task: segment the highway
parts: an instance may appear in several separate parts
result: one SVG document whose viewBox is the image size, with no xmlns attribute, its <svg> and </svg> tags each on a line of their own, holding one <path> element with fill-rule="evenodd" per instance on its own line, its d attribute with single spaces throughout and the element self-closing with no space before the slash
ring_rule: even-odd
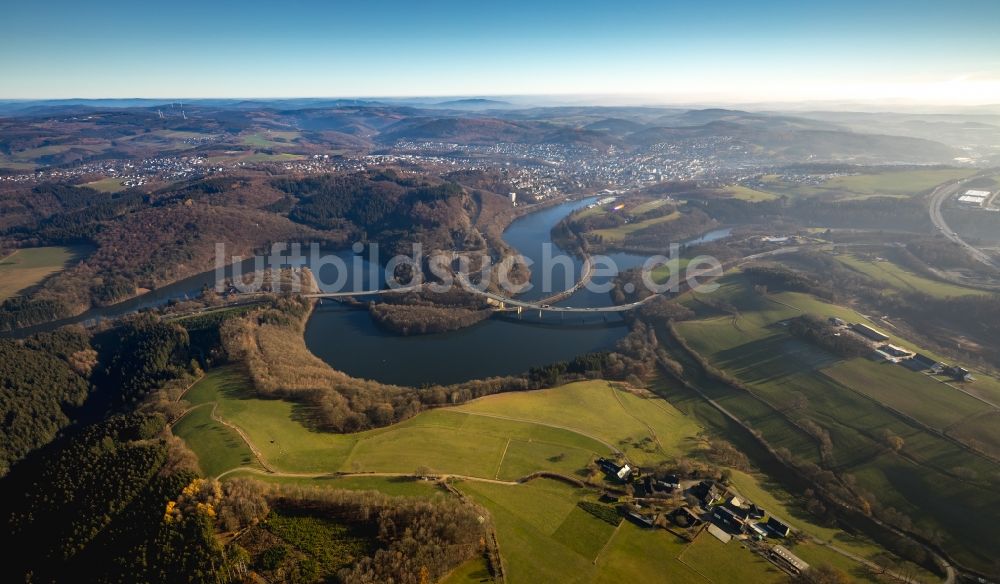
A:
<svg viewBox="0 0 1000 584">
<path fill-rule="evenodd" d="M 945 201 L 956 194 L 964 181 L 960 180 L 953 183 L 948 183 L 938 186 L 932 193 L 929 200 L 929 209 L 930 217 L 935 226 L 946 238 L 963 247 L 978 261 L 988 266 L 995 268 L 999 267 L 991 256 L 961 239 L 948 225 L 944 219 L 942 212 L 942 206 Z"/>
</svg>

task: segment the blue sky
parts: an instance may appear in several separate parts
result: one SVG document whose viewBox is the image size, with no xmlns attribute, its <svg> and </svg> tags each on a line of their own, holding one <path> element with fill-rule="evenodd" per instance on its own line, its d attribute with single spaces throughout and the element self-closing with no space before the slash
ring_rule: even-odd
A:
<svg viewBox="0 0 1000 584">
<path fill-rule="evenodd" d="M 512 0 L 503 3 L 358 1 L 218 2 L 179 0 L 163 3 L 107 1 L 86 2 L 9 2 L 0 13 L 0 98 L 135 97 L 284 97 L 573 94 L 603 95 L 648 102 L 718 101 L 723 102 L 788 101 L 820 99 L 905 100 L 933 103 L 1000 103 L 1000 3 L 993 0 L 791 2 L 710 1 L 656 2 L 556 2 Z"/>
</svg>

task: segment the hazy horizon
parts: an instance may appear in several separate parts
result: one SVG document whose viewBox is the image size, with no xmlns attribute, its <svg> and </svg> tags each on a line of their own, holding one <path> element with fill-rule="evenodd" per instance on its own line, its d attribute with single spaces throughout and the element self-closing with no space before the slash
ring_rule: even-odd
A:
<svg viewBox="0 0 1000 584">
<path fill-rule="evenodd" d="M 647 104 L 697 103 L 728 104 L 834 101 L 928 105 L 979 105 L 1000 103 L 1000 43 L 992 25 L 1000 19 L 1000 4 L 978 0 L 950 3 L 887 1 L 874 6 L 855 0 L 820 6 L 783 1 L 760 6 L 728 1 L 702 6 L 637 3 L 625 7 L 596 3 L 509 3 L 500 8 L 440 2 L 428 7 L 384 1 L 373 16 L 371 7 L 300 0 L 277 10 L 268 4 L 210 5 L 182 0 L 167 7 L 127 4 L 113 0 L 90 5 L 59 1 L 48 5 L 17 4 L 5 8 L 6 33 L 0 40 L 0 74 L 6 80 L 0 99 L 52 99 L 181 96 L 191 99 L 268 95 L 271 99 L 308 96 L 381 97 L 443 96 L 600 95 L 632 103 L 635 95 Z"/>
<path fill-rule="evenodd" d="M 150 107 L 173 104 L 194 106 L 219 102 L 298 102 L 308 108 L 308 102 L 356 101 L 391 106 L 429 107 L 446 105 L 452 102 L 471 101 L 497 102 L 494 108 L 485 102 L 479 110 L 500 109 L 523 109 L 553 107 L 642 108 L 683 109 L 729 109 L 756 112 L 813 112 L 937 114 L 980 114 L 995 115 L 1000 113 L 1000 102 L 976 104 L 927 103 L 901 99 L 871 100 L 826 100 L 822 99 L 787 101 L 673 101 L 632 95 L 599 96 L 583 95 L 500 95 L 467 94 L 463 95 L 362 95 L 270 96 L 240 95 L 205 97 L 179 96 L 137 97 L 133 96 L 0 98 L 0 105 L 28 104 L 88 105 L 94 103 L 93 107 Z"/>
</svg>

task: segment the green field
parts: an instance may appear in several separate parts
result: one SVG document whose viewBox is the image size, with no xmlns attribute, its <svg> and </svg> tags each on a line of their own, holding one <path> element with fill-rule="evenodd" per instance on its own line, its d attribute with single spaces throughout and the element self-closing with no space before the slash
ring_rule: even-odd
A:
<svg viewBox="0 0 1000 584">
<path fill-rule="evenodd" d="M 663 399 L 625 392 L 603 381 L 578 382 L 552 389 L 494 395 L 459 406 L 428 411 L 392 427 L 346 435 L 312 432 L 299 422 L 307 413 L 289 402 L 254 398 L 246 376 L 237 366 L 212 370 L 183 397 L 194 406 L 173 428 L 188 443 L 209 475 L 248 476 L 264 481 L 337 489 L 376 490 L 392 495 L 432 498 L 450 495 L 436 482 L 403 477 L 417 470 L 452 476 L 453 485 L 490 511 L 510 582 L 613 582 L 629 575 L 653 581 L 728 582 L 736 570 L 757 582 L 774 581 L 774 569 L 735 542 L 726 546 L 699 538 L 693 546 L 663 530 L 639 528 L 626 520 L 616 528 L 577 507 L 577 501 L 594 501 L 599 493 L 545 478 L 522 483 L 509 482 L 541 469 L 569 475 L 586 475 L 585 466 L 595 457 L 621 448 L 634 463 L 647 464 L 695 454 L 703 448 L 702 427 Z M 870 558 L 885 553 L 877 546 L 834 529 L 814 526 L 785 491 L 752 476 L 734 471 L 734 479 L 741 492 L 816 537 Z M 211 418 L 213 406 L 218 416 L 242 429 L 277 474 L 267 474 L 257 468 L 248 446 L 234 431 Z M 817 544 L 805 544 L 812 560 L 836 565 L 847 571 L 857 564 Z M 482 562 L 470 562 L 449 575 L 448 582 L 478 581 L 485 577 Z"/>
<path fill-rule="evenodd" d="M 863 571 L 857 562 L 826 546 L 835 546 L 838 550 L 859 556 L 880 564 L 889 566 L 893 570 L 912 574 L 920 581 L 932 582 L 937 579 L 933 574 L 916 565 L 893 556 L 870 540 L 857 534 L 851 534 L 834 527 L 816 525 L 812 517 L 803 507 L 802 499 L 791 495 L 778 484 L 767 478 L 733 470 L 732 482 L 738 492 L 767 510 L 768 514 L 809 535 L 814 541 L 801 542 L 795 546 L 795 553 L 813 565 L 828 564 L 856 577 L 860 577 Z"/>
<path fill-rule="evenodd" d="M 602 237 L 604 242 L 608 243 L 615 242 L 620 242 L 625 239 L 628 235 L 652 226 L 676 220 L 682 216 L 680 212 L 675 212 L 659 217 L 654 218 L 641 221 L 636 221 L 612 228 L 595 230 L 588 235 L 594 235 Z"/>
<path fill-rule="evenodd" d="M 839 262 L 856 271 L 871 277 L 892 289 L 907 293 L 920 292 L 934 297 L 943 298 L 969 295 L 984 294 L 981 291 L 931 279 L 908 270 L 890 261 L 883 259 L 864 259 L 853 254 L 840 254 L 834 256 Z"/>
<path fill-rule="evenodd" d="M 206 158 L 207 163 L 215 165 L 224 164 L 235 164 L 241 162 L 280 162 L 298 160 L 302 160 L 306 156 L 287 153 L 270 154 L 262 152 L 241 151 L 237 153 L 212 156 Z"/>
<path fill-rule="evenodd" d="M 213 404 L 203 404 L 187 412 L 172 428 L 173 433 L 185 440 L 190 449 L 197 455 L 202 472 L 208 477 L 215 477 L 230 469 L 237 467 L 259 468 L 249 448 L 236 431 L 212 419 L 211 415 Z"/>
<path fill-rule="evenodd" d="M 963 440 L 975 440 L 976 448 L 989 453 L 995 457 L 1000 458 L 1000 412 L 994 411 L 974 417 L 965 419 L 947 430 L 948 434 Z"/>
<path fill-rule="evenodd" d="M 106 143 L 102 145 L 86 144 L 67 144 L 49 145 L 11 153 L 11 157 L 19 161 L 31 161 L 40 157 L 59 154 L 75 149 L 85 150 L 93 154 L 101 152 L 110 147 L 110 143 Z"/>
<path fill-rule="evenodd" d="M 39 166 L 30 162 L 13 161 L 0 154 L 0 168 L 9 170 L 20 171 L 33 171 Z"/>
<path fill-rule="evenodd" d="M 663 206 L 669 202 L 667 199 L 655 199 L 637 205 L 628 211 L 628 216 L 637 217 Z"/>
<path fill-rule="evenodd" d="M 987 407 L 980 401 L 936 381 L 930 377 L 887 362 L 876 362 L 866 359 L 854 359 L 838 363 L 823 370 L 823 374 L 843 385 L 854 389 L 878 402 L 906 413 L 935 429 L 942 430 L 964 419 L 987 411 Z"/>
<path fill-rule="evenodd" d="M 817 185 L 809 185 L 785 181 L 775 175 L 763 178 L 764 185 L 761 190 L 777 195 L 793 196 L 820 197 L 843 200 L 858 200 L 878 196 L 901 198 L 910 197 L 922 194 L 947 181 L 968 177 L 975 173 L 974 169 L 918 169 L 861 174 L 833 177 Z"/>
<path fill-rule="evenodd" d="M 175 140 L 195 139 L 215 136 L 214 134 L 190 131 L 168 130 L 157 130 L 155 133 L 156 135 Z"/>
<path fill-rule="evenodd" d="M 453 571 L 441 580 L 441 584 L 479 584 L 493 581 L 485 561 L 483 558 L 475 558 L 458 567 Z"/>
<path fill-rule="evenodd" d="M 0 260 L 0 301 L 16 295 L 26 289 L 38 284 L 47 277 L 64 269 L 89 253 L 91 248 L 84 246 L 43 247 L 19 249 Z"/>
<path fill-rule="evenodd" d="M 662 264 L 652 269 L 650 273 L 651 278 L 655 283 L 660 284 L 666 283 L 669 279 L 672 272 L 671 264 Z M 680 277 L 683 277 L 684 273 L 691 260 L 688 258 L 677 258 L 677 262 L 676 265 L 680 272 Z"/>
<path fill-rule="evenodd" d="M 459 484 L 460 489 L 489 510 L 495 525 L 507 580 L 513 584 L 541 582 L 609 582 L 632 581 L 707 582 L 696 571 L 677 559 L 689 544 L 664 530 L 640 528 L 625 520 L 616 528 L 584 512 L 576 505 L 577 501 L 592 498 L 595 494 L 549 480 L 538 480 L 527 484 L 512 486 L 468 482 Z M 737 554 L 744 551 L 733 545 L 715 559 L 738 566 L 747 558 Z M 751 567 L 745 574 L 749 579 L 762 574 Z"/>
<path fill-rule="evenodd" d="M 721 193 L 731 198 L 752 202 L 768 201 L 777 199 L 779 196 L 773 193 L 754 189 L 739 185 L 730 185 L 721 189 Z"/>
<path fill-rule="evenodd" d="M 243 144 L 260 148 L 279 148 L 290 145 L 288 144 L 300 136 L 299 132 L 289 131 L 273 131 L 252 134 L 243 138 Z"/>
<path fill-rule="evenodd" d="M 495 525 L 506 574 L 510 582 L 562 582 L 581 581 L 584 574 L 594 572 L 593 562 L 599 550 L 616 529 L 609 524 L 591 516 L 577 507 L 578 490 L 562 483 L 548 480 L 539 480 L 523 485 L 510 486 L 482 483 L 461 483 L 458 488 L 489 510 Z"/>
<path fill-rule="evenodd" d="M 631 222 L 616 227 L 592 230 L 588 235 L 599 236 L 607 243 L 621 242 L 626 236 L 651 226 L 676 220 L 683 216 L 678 211 L 665 215 L 644 220 L 638 220 L 641 216 L 657 209 L 671 202 L 667 199 L 653 199 L 644 201 L 634 206 L 625 208 L 620 211 L 612 211 L 613 207 L 617 206 L 618 202 L 581 210 L 575 215 L 573 219 L 583 219 L 589 217 L 606 215 L 612 213 L 619 213 Z"/>
<path fill-rule="evenodd" d="M 682 583 L 787 582 L 787 576 L 761 557 L 753 553 L 736 539 L 725 545 L 704 531 L 691 544 L 664 530 L 642 528 L 626 520 L 616 528 L 591 516 L 576 506 L 577 501 L 594 499 L 595 493 L 547 480 L 538 480 L 527 484 L 514 486 L 467 482 L 459 483 L 459 489 L 489 510 L 495 525 L 507 579 L 513 583 L 554 582 L 585 582 L 608 583 L 626 581 L 678 582 Z M 829 564 L 860 580 L 864 580 L 858 563 L 819 544 L 803 543 L 796 546 L 796 551 L 817 564 Z M 829 537 L 852 552 L 873 558 L 883 553 L 877 546 L 829 528 Z M 915 581 L 932 581 L 934 577 L 914 567 Z M 753 479 L 743 475 L 751 483 L 756 484 Z M 823 528 L 802 524 L 818 530 Z"/>
<path fill-rule="evenodd" d="M 736 582 L 749 580 L 755 582 L 787 582 L 788 576 L 767 560 L 745 548 L 736 539 L 725 545 L 709 533 L 703 532 L 693 543 L 687 546 L 677 559 L 712 582 Z"/>
<path fill-rule="evenodd" d="M 557 388 L 525 393 L 510 393 L 493 396 L 456 407 L 456 411 L 501 416 L 578 430 L 619 448 L 633 461 L 640 464 L 653 462 L 686 454 L 699 445 L 693 438 L 700 430 L 695 422 L 661 399 L 649 399 L 614 389 L 605 382 L 580 382 Z"/>
<path fill-rule="evenodd" d="M 85 183 L 79 186 L 91 188 L 100 192 L 113 193 L 121 192 L 125 188 L 122 183 L 122 179 L 112 178 L 105 178 L 93 182 Z"/>
<path fill-rule="evenodd" d="M 758 430 L 774 447 L 785 447 L 799 457 L 849 473 L 881 502 L 905 513 L 921 528 L 940 532 L 948 550 L 970 564 L 982 566 L 996 550 L 989 513 L 1000 500 L 991 482 L 1000 470 L 995 462 L 971 452 L 939 433 L 992 408 L 925 375 L 895 365 L 876 363 L 863 359 L 842 360 L 820 348 L 790 336 L 779 322 L 807 312 L 822 317 L 837 316 L 849 322 L 867 322 L 863 316 L 849 309 L 825 303 L 805 294 L 786 292 L 757 295 L 739 275 L 729 275 L 716 295 L 738 309 L 738 316 L 724 315 L 691 297 L 685 301 L 699 312 L 700 319 L 678 324 L 678 330 L 693 348 L 718 367 L 749 385 L 753 393 L 740 392 L 720 383 L 705 382 L 705 392 Z M 804 419 L 819 426 L 830 437 L 830 451 L 823 455 L 819 439 L 797 427 Z M 882 438 L 886 431 L 904 439 L 900 453 L 890 452 Z M 980 437 L 950 433 L 955 439 L 988 441 L 996 439 L 987 433 Z M 892 342 L 913 348 L 912 344 L 894 338 Z"/>
<path fill-rule="evenodd" d="M 571 475 L 581 471 L 595 456 L 612 454 L 618 448 L 636 462 L 654 462 L 699 448 L 698 426 L 659 398 L 643 398 L 614 388 L 602 381 L 582 382 L 543 391 L 494 395 L 459 407 L 430 410 L 394 426 L 348 435 L 313 432 L 298 421 L 302 409 L 289 402 L 253 398 L 245 376 L 235 367 L 212 371 L 184 396 L 191 404 L 218 403 L 217 415 L 243 429 L 268 463 L 283 471 L 299 473 L 366 472 L 411 473 L 419 469 L 439 474 L 453 474 L 511 481 L 541 469 Z M 195 431 L 184 436 L 191 442 L 207 441 Z M 213 462 L 212 469 L 222 472 L 242 465 L 221 468 Z M 207 433 L 212 427 L 198 427 Z"/>
<path fill-rule="evenodd" d="M 237 470 L 226 475 L 226 477 L 242 477 L 270 483 L 301 486 L 313 488 L 371 491 L 376 491 L 392 496 L 431 498 L 446 496 L 447 492 L 436 481 L 416 479 L 409 477 L 393 477 L 354 475 L 340 476 L 336 475 L 301 477 L 276 475 L 246 470 Z"/>
</svg>

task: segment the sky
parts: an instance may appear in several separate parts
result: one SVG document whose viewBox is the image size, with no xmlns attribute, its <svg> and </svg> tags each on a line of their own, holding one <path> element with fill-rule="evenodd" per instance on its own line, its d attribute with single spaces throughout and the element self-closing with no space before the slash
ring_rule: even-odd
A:
<svg viewBox="0 0 1000 584">
<path fill-rule="evenodd" d="M 0 10 L 0 99 L 139 97 L 364 97 L 516 95 L 566 96 L 589 95 L 629 103 L 730 103 L 827 101 L 902 102 L 920 104 L 1000 104 L 1000 3 L 996 0 L 875 0 L 809 1 L 694 0 L 653 2 L 509 0 L 504 2 L 338 1 L 293 0 L 284 2 L 178 0 L 162 3 L 125 1 L 12 0 Z"/>
</svg>

